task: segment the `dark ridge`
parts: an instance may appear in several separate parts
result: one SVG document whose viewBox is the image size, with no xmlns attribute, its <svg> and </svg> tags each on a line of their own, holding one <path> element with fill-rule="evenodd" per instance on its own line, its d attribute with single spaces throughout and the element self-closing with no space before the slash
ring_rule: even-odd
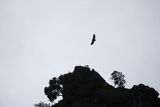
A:
<svg viewBox="0 0 160 107">
<path fill-rule="evenodd" d="M 57 103 L 51 106 L 54 107 L 160 107 L 160 100 L 158 97 L 159 93 L 154 89 L 144 85 L 143 84 L 135 85 L 130 89 L 127 89 L 123 87 L 119 88 L 115 88 L 107 83 L 93 68 L 92 70 L 87 66 L 76 66 L 73 72 L 72 73 L 68 73 L 60 76 L 56 79 L 52 79 L 50 80 L 55 80 L 55 83 L 59 85 L 63 87 L 59 88 L 53 88 L 57 85 L 53 85 L 45 88 L 45 93 L 50 100 L 50 102 L 54 100 L 49 98 L 53 98 L 55 99 L 61 94 L 57 94 L 58 92 L 62 94 L 63 99 Z M 57 89 L 59 90 L 61 91 L 57 91 Z"/>
</svg>

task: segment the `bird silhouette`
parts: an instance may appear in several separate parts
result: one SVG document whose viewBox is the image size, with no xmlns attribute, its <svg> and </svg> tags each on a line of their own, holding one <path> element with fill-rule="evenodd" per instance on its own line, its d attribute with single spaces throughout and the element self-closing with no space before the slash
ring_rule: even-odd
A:
<svg viewBox="0 0 160 107">
<path fill-rule="evenodd" d="M 95 38 L 95 34 L 93 34 L 93 36 L 91 44 L 92 46 L 96 40 Z"/>
</svg>

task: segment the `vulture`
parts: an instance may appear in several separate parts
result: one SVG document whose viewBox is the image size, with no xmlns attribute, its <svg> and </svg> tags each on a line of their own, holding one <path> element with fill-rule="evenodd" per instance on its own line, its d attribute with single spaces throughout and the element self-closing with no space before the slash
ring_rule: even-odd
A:
<svg viewBox="0 0 160 107">
<path fill-rule="evenodd" d="M 95 34 L 93 34 L 93 36 L 91 44 L 92 46 L 96 40 L 95 38 Z"/>
</svg>

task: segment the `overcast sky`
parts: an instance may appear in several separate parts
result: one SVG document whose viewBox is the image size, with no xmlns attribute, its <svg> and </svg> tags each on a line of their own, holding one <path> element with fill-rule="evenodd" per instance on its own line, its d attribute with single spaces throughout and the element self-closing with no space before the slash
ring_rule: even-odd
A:
<svg viewBox="0 0 160 107">
<path fill-rule="evenodd" d="M 93 68 L 108 82 L 112 84 L 112 82 L 109 78 L 111 73 L 115 70 L 122 72 L 126 76 L 125 78 L 127 82 L 126 87 L 129 88 L 136 84 L 144 83 L 144 84 L 154 88 L 160 93 L 160 23 L 160 0 L 0 0 L 0 88 L 0 107 L 32 107 L 34 103 L 38 103 L 40 101 L 49 102 L 43 91 L 45 86 L 48 86 L 48 82 L 52 77 L 72 71 L 76 65 L 88 65 Z M 94 32 L 97 40 L 92 47 L 90 44 Z"/>
</svg>

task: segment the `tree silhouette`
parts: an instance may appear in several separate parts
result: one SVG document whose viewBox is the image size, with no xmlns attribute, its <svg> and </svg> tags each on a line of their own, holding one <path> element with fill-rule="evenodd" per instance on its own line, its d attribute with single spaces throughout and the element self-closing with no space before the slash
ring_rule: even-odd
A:
<svg viewBox="0 0 160 107">
<path fill-rule="evenodd" d="M 121 73 L 123 72 L 113 71 L 112 75 L 111 73 L 111 78 L 114 82 L 114 87 L 117 87 L 115 86 L 120 87 L 124 87 L 124 85 L 126 82 L 124 79 L 125 76 Z"/>
<path fill-rule="evenodd" d="M 57 78 L 56 77 L 52 78 L 49 82 L 49 86 L 47 87 L 45 87 L 44 91 L 47 96 L 52 103 L 56 98 L 57 100 L 57 97 L 62 95 L 62 85 L 60 84 L 60 80 Z"/>
<path fill-rule="evenodd" d="M 34 107 L 51 107 L 50 104 L 44 103 L 45 102 L 41 102 L 37 104 L 34 104 Z"/>
</svg>

